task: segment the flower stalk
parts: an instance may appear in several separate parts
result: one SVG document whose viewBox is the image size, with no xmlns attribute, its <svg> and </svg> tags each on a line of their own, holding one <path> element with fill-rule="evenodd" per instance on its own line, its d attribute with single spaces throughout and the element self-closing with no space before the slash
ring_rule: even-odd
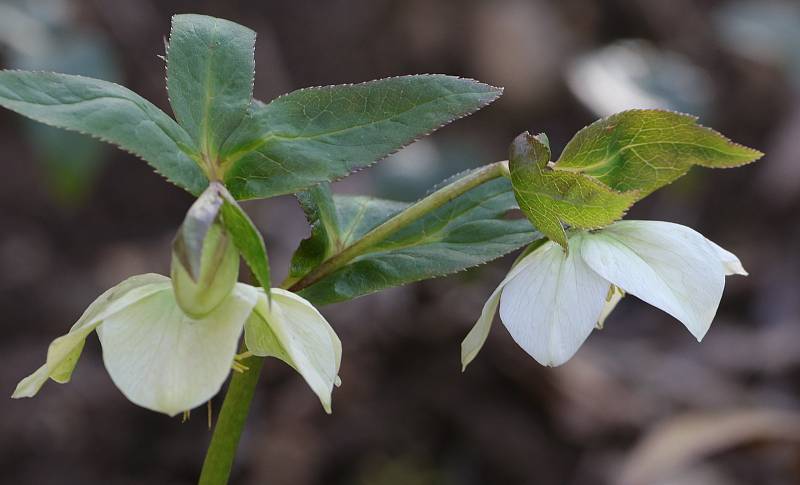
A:
<svg viewBox="0 0 800 485">
<path fill-rule="evenodd" d="M 318 281 L 342 267 L 355 258 L 363 254 L 371 247 L 381 242 L 394 233 L 417 220 L 424 215 L 444 205 L 474 188 L 491 180 L 504 176 L 509 177 L 508 161 L 499 161 L 484 166 L 435 191 L 407 208 L 370 231 L 360 239 L 331 257 L 296 282 L 289 281 L 289 290 L 295 292 L 312 285 Z"/>
</svg>

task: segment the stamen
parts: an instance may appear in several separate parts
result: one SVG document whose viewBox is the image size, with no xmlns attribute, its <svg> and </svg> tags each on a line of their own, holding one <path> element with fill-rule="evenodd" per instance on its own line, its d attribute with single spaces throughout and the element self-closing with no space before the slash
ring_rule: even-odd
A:
<svg viewBox="0 0 800 485">
<path fill-rule="evenodd" d="M 207 402 L 207 421 L 208 429 L 211 430 L 212 428 L 212 417 L 213 413 L 212 406 L 212 401 L 210 400 L 208 401 Z"/>
<path fill-rule="evenodd" d="M 191 410 L 187 410 L 183 412 L 182 417 L 181 423 L 184 423 L 190 420 L 191 414 Z"/>
<path fill-rule="evenodd" d="M 253 354 L 249 351 L 245 351 L 245 352 L 235 355 L 234 358 L 236 361 L 240 361 L 248 358 L 253 356 Z"/>
</svg>

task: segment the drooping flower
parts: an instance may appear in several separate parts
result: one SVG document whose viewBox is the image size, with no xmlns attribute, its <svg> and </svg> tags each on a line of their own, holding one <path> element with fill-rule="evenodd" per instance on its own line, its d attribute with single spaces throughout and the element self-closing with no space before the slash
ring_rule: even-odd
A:
<svg viewBox="0 0 800 485">
<path fill-rule="evenodd" d="M 331 326 L 307 300 L 285 290 L 272 289 L 270 301 L 263 289 L 236 282 L 238 274 L 238 256 L 224 233 L 214 229 L 203 252 L 203 266 L 197 281 L 192 280 L 177 261 L 173 261 L 172 279 L 156 274 L 136 275 L 105 292 L 88 308 L 67 334 L 50 343 L 45 364 L 19 383 L 12 398 L 33 397 L 48 379 L 61 383 L 69 382 L 88 336 L 95 330 L 102 345 L 104 364 L 114 383 L 128 399 L 139 406 L 173 416 L 202 404 L 214 396 L 227 378 L 235 359 L 238 343 L 247 325 L 246 346 L 253 355 L 278 357 L 296 369 L 319 397 L 326 411 L 330 412 L 332 387 L 336 381 L 341 357 L 341 345 Z"/>
<path fill-rule="evenodd" d="M 672 223 L 652 221 L 621 221 L 594 232 L 581 231 L 570 235 L 568 253 L 551 241 L 541 243 L 515 265 L 489 298 L 477 322 L 462 344 L 462 363 L 464 367 L 475 358 L 486 339 L 498 306 L 501 319 L 515 341 L 539 363 L 550 366 L 561 365 L 573 356 L 595 327 L 601 324 L 625 293 L 629 293 L 661 309 L 681 321 L 699 342 L 706 334 L 716 313 L 724 288 L 725 276 L 734 274 L 747 275 L 738 258 L 690 228 Z"/>
</svg>

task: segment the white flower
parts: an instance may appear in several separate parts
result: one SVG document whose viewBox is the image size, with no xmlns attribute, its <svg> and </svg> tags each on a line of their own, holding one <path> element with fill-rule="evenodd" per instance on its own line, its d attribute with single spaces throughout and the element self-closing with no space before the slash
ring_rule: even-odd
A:
<svg viewBox="0 0 800 485">
<path fill-rule="evenodd" d="M 173 416 L 202 404 L 217 393 L 229 374 L 236 354 L 238 342 L 247 321 L 249 350 L 256 355 L 273 355 L 289 363 L 306 379 L 325 407 L 330 410 L 331 393 L 339 367 L 341 348 L 338 338 L 325 320 L 310 303 L 298 296 L 280 289 L 273 289 L 271 306 L 263 290 L 237 282 L 217 306 L 201 317 L 189 317 L 178 305 L 170 278 L 155 274 L 147 274 L 132 277 L 101 295 L 85 312 L 67 334 L 54 340 L 49 347 L 45 365 L 19 383 L 12 398 L 33 397 L 49 378 L 60 383 L 68 382 L 89 334 L 96 329 L 103 349 L 103 361 L 113 381 L 126 397 L 135 404 Z"/>
<path fill-rule="evenodd" d="M 486 339 L 498 306 L 501 319 L 515 341 L 539 363 L 550 366 L 561 365 L 572 357 L 594 328 L 601 324 L 623 295 L 623 291 L 634 295 L 680 320 L 699 341 L 708 331 L 721 299 L 726 275 L 737 274 L 748 275 L 736 257 L 692 229 L 673 223 L 650 221 L 621 221 L 594 232 L 578 232 L 569 237 L 569 253 L 553 242 L 545 242 L 518 262 L 488 299 L 477 322 L 462 343 L 462 363 L 464 367 L 476 356 Z"/>
</svg>

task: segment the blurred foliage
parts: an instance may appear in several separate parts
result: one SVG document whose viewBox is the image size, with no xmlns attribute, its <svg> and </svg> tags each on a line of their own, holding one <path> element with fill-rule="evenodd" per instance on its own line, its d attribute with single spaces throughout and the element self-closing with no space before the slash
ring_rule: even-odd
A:
<svg viewBox="0 0 800 485">
<path fill-rule="evenodd" d="M 5 56 L 5 67 L 29 70 L 45 70 L 93 77 L 116 82 L 120 77 L 119 68 L 109 41 L 104 34 L 84 30 L 70 13 L 71 7 L 63 0 L 47 0 L 35 2 L 26 2 L 15 0 L 0 1 L 0 44 L 9 48 Z M 25 121 L 25 134 L 41 165 L 46 182 L 56 200 L 68 206 L 74 206 L 85 202 L 93 185 L 96 181 L 106 155 L 106 147 L 89 137 L 45 126 L 38 123 Z"/>
</svg>

